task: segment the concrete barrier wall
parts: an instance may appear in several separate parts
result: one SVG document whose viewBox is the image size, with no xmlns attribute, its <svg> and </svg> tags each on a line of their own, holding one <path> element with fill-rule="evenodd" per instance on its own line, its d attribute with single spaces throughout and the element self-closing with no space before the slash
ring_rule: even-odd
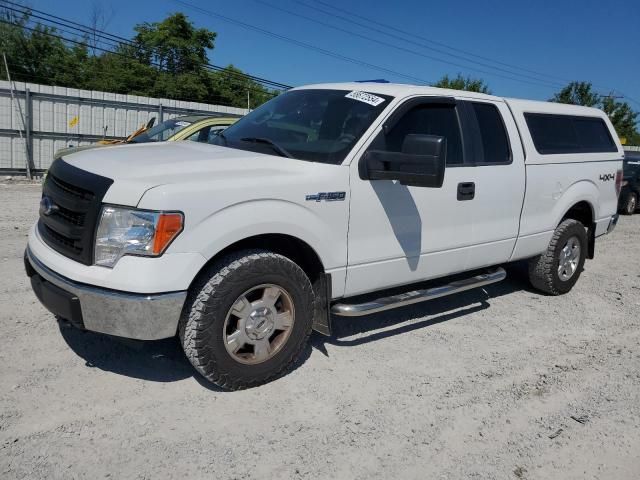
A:
<svg viewBox="0 0 640 480">
<path fill-rule="evenodd" d="M 12 102 L 10 82 L 0 80 L 0 170 L 26 170 L 27 150 L 25 146 L 29 143 L 33 167 L 37 170 L 46 169 L 50 165 L 55 151 L 70 145 L 81 145 L 93 143 L 103 138 L 124 138 L 155 116 L 157 122 L 180 115 L 211 112 L 242 114 L 248 113 L 246 109 L 184 101 L 137 96 L 50 86 L 20 82 L 15 83 L 14 97 L 20 104 L 27 126 L 26 131 L 23 126 L 16 103 Z"/>
</svg>

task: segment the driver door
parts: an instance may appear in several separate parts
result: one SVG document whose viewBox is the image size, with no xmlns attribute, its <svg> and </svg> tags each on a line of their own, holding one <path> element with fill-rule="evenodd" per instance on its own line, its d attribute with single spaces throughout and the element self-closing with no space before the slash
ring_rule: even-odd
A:
<svg viewBox="0 0 640 480">
<path fill-rule="evenodd" d="M 468 247 L 473 241 L 473 217 L 467 202 L 460 198 L 460 186 L 473 181 L 474 166 L 465 162 L 465 143 L 463 138 L 458 104 L 451 98 L 412 98 L 390 115 L 401 115 L 388 131 L 388 118 L 374 135 L 371 142 L 350 164 L 351 197 L 348 244 L 348 262 L 345 295 L 353 295 L 415 282 L 466 270 L 468 263 Z M 405 138 L 411 134 L 443 136 L 446 140 L 446 168 L 442 188 L 433 188 L 402 185 L 398 180 L 362 180 L 359 173 L 359 163 L 368 149 L 401 152 Z"/>
</svg>

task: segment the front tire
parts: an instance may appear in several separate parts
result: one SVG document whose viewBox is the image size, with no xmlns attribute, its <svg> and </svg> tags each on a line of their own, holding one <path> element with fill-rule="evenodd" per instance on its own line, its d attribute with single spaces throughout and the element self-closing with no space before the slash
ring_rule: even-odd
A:
<svg viewBox="0 0 640 480">
<path fill-rule="evenodd" d="M 583 269 L 588 247 L 588 242 L 585 228 L 582 223 L 572 219 L 566 219 L 556 228 L 546 252 L 529 260 L 529 278 L 533 287 L 545 293 L 552 295 L 559 295 L 569 292 L 577 281 Z"/>
<path fill-rule="evenodd" d="M 635 192 L 630 192 L 627 196 L 622 209 L 622 213 L 628 215 L 632 215 L 636 211 L 638 204 L 638 198 Z"/>
<path fill-rule="evenodd" d="M 223 257 L 204 272 L 191 290 L 179 326 L 179 336 L 187 357 L 195 368 L 210 381 L 225 389 L 236 390 L 264 384 L 282 375 L 295 365 L 312 331 L 314 296 L 311 284 L 303 269 L 284 256 L 265 250 L 245 250 Z"/>
</svg>

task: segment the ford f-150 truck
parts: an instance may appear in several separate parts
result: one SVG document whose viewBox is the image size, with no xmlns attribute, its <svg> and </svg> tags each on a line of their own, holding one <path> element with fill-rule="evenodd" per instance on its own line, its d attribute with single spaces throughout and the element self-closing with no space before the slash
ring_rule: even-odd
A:
<svg viewBox="0 0 640 480">
<path fill-rule="evenodd" d="M 593 258 L 596 239 L 615 228 L 624 152 L 607 116 L 597 109 L 409 85 L 346 83 L 317 85 L 291 89 L 259 107 L 216 137 L 215 145 L 181 142 L 119 146 L 71 154 L 55 161 L 44 184 L 39 219 L 30 232 L 24 261 L 37 297 L 54 315 L 86 330 L 147 341 L 178 336 L 189 360 L 206 378 L 224 388 L 237 389 L 260 385 L 283 374 L 299 357 L 313 329 L 330 336 L 332 316 L 360 316 L 467 290 L 505 279 L 504 264 L 527 259 L 532 286 L 551 296 L 569 292 L 580 276 L 586 258 Z"/>
</svg>

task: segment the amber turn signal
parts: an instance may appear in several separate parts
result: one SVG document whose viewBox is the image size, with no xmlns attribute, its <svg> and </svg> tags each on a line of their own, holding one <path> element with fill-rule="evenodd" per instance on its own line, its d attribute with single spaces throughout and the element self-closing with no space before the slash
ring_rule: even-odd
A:
<svg viewBox="0 0 640 480">
<path fill-rule="evenodd" d="M 183 215 L 179 213 L 162 213 L 159 217 L 156 229 L 153 246 L 153 253 L 157 255 L 161 254 L 171 242 L 183 229 Z"/>
</svg>

